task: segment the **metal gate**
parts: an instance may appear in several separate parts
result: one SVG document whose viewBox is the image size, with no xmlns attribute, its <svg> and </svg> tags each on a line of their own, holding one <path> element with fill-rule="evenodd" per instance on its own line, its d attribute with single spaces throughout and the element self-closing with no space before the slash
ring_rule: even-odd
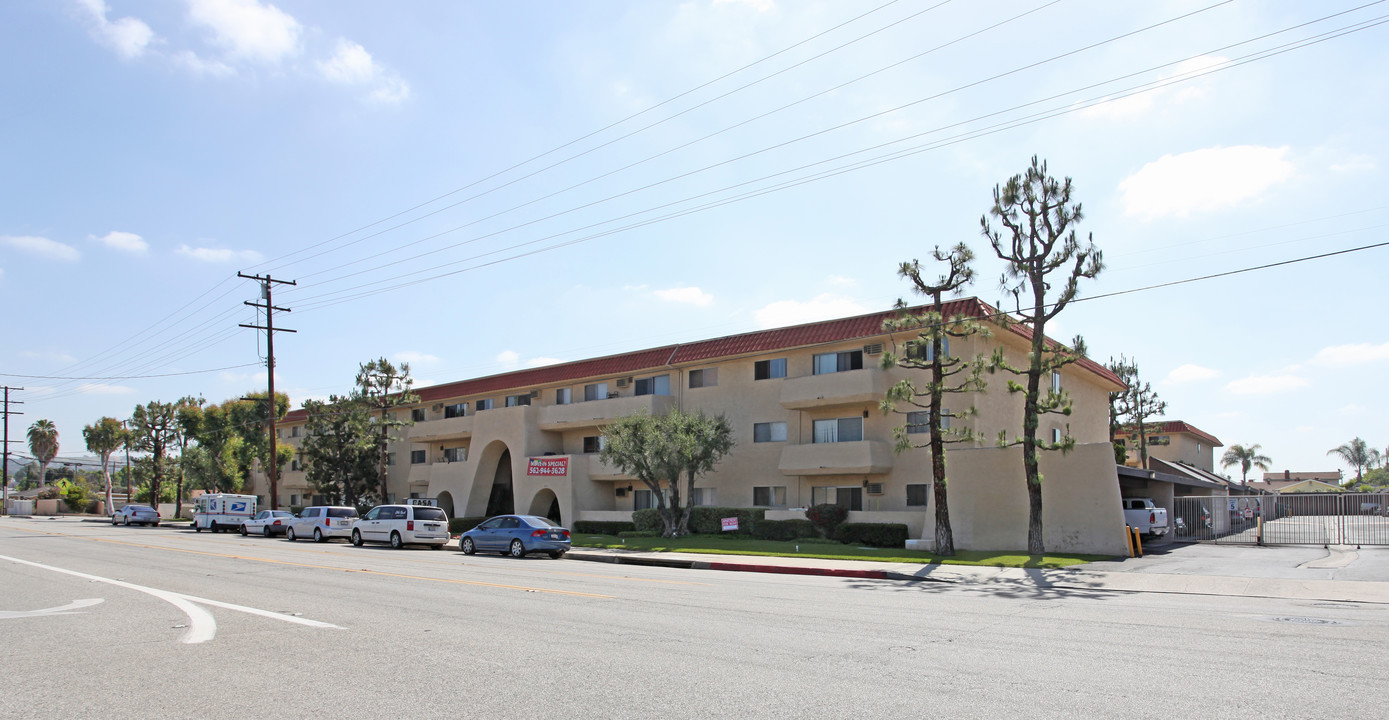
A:
<svg viewBox="0 0 1389 720">
<path fill-rule="evenodd" d="M 1174 539 L 1179 541 L 1242 544 L 1288 545 L 1292 544 L 1329 545 L 1389 545 L 1389 493 L 1291 493 L 1283 495 L 1175 497 L 1171 516 Z"/>
</svg>

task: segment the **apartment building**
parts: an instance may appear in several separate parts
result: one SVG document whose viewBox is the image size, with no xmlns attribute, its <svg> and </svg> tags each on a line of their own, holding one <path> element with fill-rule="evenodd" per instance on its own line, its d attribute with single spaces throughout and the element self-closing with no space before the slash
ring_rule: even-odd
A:
<svg viewBox="0 0 1389 720">
<path fill-rule="evenodd" d="M 1192 466 L 1210 473 L 1214 473 L 1214 449 L 1224 446 L 1215 436 L 1183 421 L 1176 420 L 1146 422 L 1148 456 L 1168 462 Z M 1126 465 L 1138 468 L 1140 461 L 1138 439 L 1135 434 L 1120 430 L 1115 437 L 1116 441 L 1123 442 L 1127 451 Z"/>
<path fill-rule="evenodd" d="M 890 311 L 624 353 L 416 389 L 420 402 L 398 412 L 411 423 L 392 441 L 389 486 L 393 499 L 432 498 L 453 516 L 481 516 L 505 511 L 557 516 L 561 521 L 629 519 L 634 510 L 654 506 L 651 490 L 599 459 L 604 424 L 634 413 L 662 414 L 674 408 L 728 417 L 737 445 L 715 470 L 698 481 L 695 504 L 766 508 L 772 518 L 799 517 L 805 507 L 825 502 L 845 505 L 856 522 L 905 522 L 915 537 L 933 537 L 929 451 L 925 448 L 894 454 L 892 430 L 910 419 L 878 408 L 889 386 L 908 376 L 924 379 L 925 371 L 880 368 L 884 351 L 902 352 L 912 333 L 882 331 Z M 1072 416 L 1044 416 L 1039 434 L 1056 440 L 1069 430 L 1078 446 L 1069 456 L 1044 452 L 1043 467 L 1051 549 L 1119 553 L 1123 541 L 1117 477 L 1108 438 L 1108 393 L 1121 387 L 1116 375 L 1087 359 L 1053 375 L 1052 386 L 1068 391 L 1075 405 Z M 949 450 L 952 520 L 959 548 L 1025 548 L 1027 503 L 1019 449 L 997 449 L 993 440 L 1001 429 L 1015 437 L 1021 430 L 1022 397 L 1006 392 L 1007 377 L 998 374 L 985 392 L 949 402 L 977 406 L 978 416 L 965 420 L 983 440 L 975 447 Z M 968 357 L 1001 347 L 1012 364 L 1024 365 L 1028 347 L 1025 329 L 996 327 L 992 337 L 953 341 L 951 354 Z M 295 462 L 280 483 L 280 504 L 306 504 L 312 498 L 300 460 Z M 946 313 L 988 317 L 994 309 L 974 298 L 949 302 Z M 306 415 L 299 409 L 286 418 L 281 436 L 297 447 Z M 266 496 L 265 478 L 256 476 L 253 492 Z"/>
</svg>

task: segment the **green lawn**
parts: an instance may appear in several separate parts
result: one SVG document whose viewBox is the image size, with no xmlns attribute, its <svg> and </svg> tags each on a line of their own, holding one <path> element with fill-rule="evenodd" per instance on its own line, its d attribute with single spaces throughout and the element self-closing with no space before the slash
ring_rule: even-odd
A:
<svg viewBox="0 0 1389 720">
<path fill-rule="evenodd" d="M 869 548 L 819 540 L 771 541 L 740 537 L 694 535 L 671 539 L 656 537 L 620 537 L 604 535 L 574 534 L 572 540 L 573 547 L 608 548 L 650 552 L 677 552 L 780 557 L 802 557 L 844 560 L 867 560 L 891 562 L 1032 568 L 1059 568 L 1110 558 L 1102 555 L 1056 555 L 1032 556 L 1020 553 L 979 551 L 959 551 L 952 557 L 941 557 L 928 552 L 913 551 L 897 548 Z"/>
</svg>

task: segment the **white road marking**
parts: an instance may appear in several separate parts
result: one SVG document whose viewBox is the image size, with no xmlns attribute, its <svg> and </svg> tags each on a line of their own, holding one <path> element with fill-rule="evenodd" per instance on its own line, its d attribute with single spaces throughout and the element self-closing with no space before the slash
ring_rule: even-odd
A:
<svg viewBox="0 0 1389 720">
<path fill-rule="evenodd" d="M 98 604 L 104 601 L 103 599 L 80 599 L 63 606 L 30 611 L 10 611 L 0 610 L 0 619 L 11 619 L 41 617 L 55 615 L 81 614 L 73 611 Z"/>
<path fill-rule="evenodd" d="M 211 614 L 194 603 L 198 603 L 312 627 L 339 629 L 344 628 L 331 624 L 189 595 L 157 589 L 24 560 L 0 555 L 0 560 L 5 560 L 142 592 L 166 601 L 182 610 L 189 618 L 188 629 L 179 640 L 185 644 L 203 643 L 214 638 L 216 633 L 216 620 Z"/>
</svg>

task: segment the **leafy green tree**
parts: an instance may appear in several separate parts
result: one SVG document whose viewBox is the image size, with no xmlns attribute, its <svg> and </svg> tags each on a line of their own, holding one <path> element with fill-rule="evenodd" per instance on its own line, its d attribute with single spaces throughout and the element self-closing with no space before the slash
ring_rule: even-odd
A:
<svg viewBox="0 0 1389 720">
<path fill-rule="evenodd" d="M 1148 382 L 1141 379 L 1136 361 L 1132 361 L 1122 355 L 1118 361 L 1111 359 L 1107 367 L 1119 377 L 1126 387 L 1122 390 L 1110 394 L 1110 441 L 1115 442 L 1116 430 L 1121 428 L 1138 443 L 1140 467 L 1147 469 L 1149 462 L 1147 439 L 1147 427 L 1149 419 L 1163 415 L 1166 411 L 1166 402 L 1161 400 Z"/>
<path fill-rule="evenodd" d="M 1060 182 L 1048 175 L 1046 163 L 1033 156 L 1030 168 L 994 189 L 994 205 L 981 220 L 981 233 L 989 240 L 997 256 L 1007 264 L 999 285 L 1013 296 L 1016 319 L 1002 316 L 1005 325 L 1019 321 L 1031 336 L 1027 367 L 1014 367 L 1006 362 L 1002 348 L 996 348 L 991 366 L 1025 379 L 1025 386 L 1009 379 L 1008 392 L 1024 394 L 1022 438 L 1009 441 L 1005 432 L 1000 433 L 1000 445 L 1021 445 L 1029 504 L 1028 554 L 1040 555 L 1045 552 L 1039 450 L 1058 450 L 1065 453 L 1075 447 L 1068 426 L 1059 443 L 1038 439 L 1039 417 L 1046 414 L 1071 415 L 1070 394 L 1050 382 L 1043 391 L 1043 379 L 1084 358 L 1086 351 L 1083 339 L 1077 335 L 1069 348 L 1047 340 L 1045 327 L 1078 295 L 1080 279 L 1094 279 L 1103 268 L 1102 255 L 1088 236 L 1084 246 L 1078 240 L 1074 226 L 1084 219 L 1080 202 L 1072 204 L 1073 184 L 1069 177 Z M 1059 286 L 1059 292 L 1049 298 L 1047 293 Z M 991 217 L 1002 226 L 999 230 L 990 221 Z"/>
<path fill-rule="evenodd" d="M 1355 480 L 1358 484 L 1363 478 L 1363 469 L 1372 468 L 1379 464 L 1381 456 L 1377 448 L 1371 448 L 1360 436 L 1327 452 L 1327 455 L 1336 455 L 1344 462 L 1356 469 L 1356 476 Z"/>
<path fill-rule="evenodd" d="M 690 505 L 682 500 L 679 481 L 682 472 L 686 475 L 688 494 L 692 498 L 694 483 L 698 476 L 711 470 L 733 447 L 731 427 L 723 416 L 709 417 L 702 413 L 691 415 L 676 409 L 665 415 L 657 416 L 641 413 L 620 418 L 603 429 L 604 444 L 599 454 L 603 461 L 638 479 L 651 490 L 664 526 L 663 537 L 676 537 L 688 533 Z"/>
<path fill-rule="evenodd" d="M 397 419 L 390 410 L 418 402 L 419 396 L 412 392 L 413 381 L 411 377 L 408 362 L 397 367 L 382 357 L 360 365 L 356 380 L 355 399 L 363 403 L 375 413 L 374 432 L 376 439 L 375 453 L 380 497 L 383 501 L 388 497 L 388 473 L 387 466 L 389 435 L 392 429 L 413 424 L 409 419 Z"/>
<path fill-rule="evenodd" d="M 370 408 L 352 397 L 342 397 L 334 395 L 325 402 L 310 400 L 304 402 L 303 407 L 307 414 L 302 450 L 307 467 L 307 478 L 316 492 L 340 499 L 348 505 L 356 505 L 375 495 L 377 477 L 376 458 L 376 439 Z"/>
<path fill-rule="evenodd" d="M 100 459 L 104 485 L 105 511 L 107 515 L 114 514 L 115 510 L 112 495 L 112 479 L 110 471 L 110 457 L 117 449 L 121 448 L 125 439 L 126 431 L 121 421 L 110 417 L 103 417 L 95 423 L 84 427 L 83 434 L 88 451 L 95 453 Z"/>
<path fill-rule="evenodd" d="M 241 398 L 229 400 L 221 405 L 226 417 L 225 433 L 240 440 L 234 444 L 239 483 L 244 483 L 250 476 L 251 470 L 257 463 L 268 478 L 270 471 L 269 417 L 267 411 L 267 394 L 263 391 L 250 393 Z M 293 448 L 277 443 L 275 461 L 277 474 L 294 458 Z M 277 392 L 274 399 L 274 411 L 277 421 L 288 413 L 290 405 L 289 395 Z"/>
<path fill-rule="evenodd" d="M 173 470 L 170 450 L 177 444 L 178 430 L 176 416 L 177 404 L 157 401 L 151 401 L 143 405 L 137 405 L 131 419 L 131 432 L 134 442 L 132 449 L 150 454 L 140 461 L 148 470 L 148 494 L 153 504 L 163 500 L 164 496 L 163 484 Z"/>
<path fill-rule="evenodd" d="M 174 500 L 175 507 L 174 518 L 180 517 L 181 513 L 186 470 L 186 465 L 181 461 L 188 451 L 190 442 L 195 442 L 195 437 L 202 420 L 202 406 L 207 402 L 200 397 L 185 396 L 178 401 L 175 412 L 177 435 L 176 441 L 180 449 L 177 482 Z"/>
<path fill-rule="evenodd" d="M 40 486 L 46 484 L 46 475 L 47 467 L 57 454 L 59 449 L 59 436 L 57 428 L 51 420 L 41 419 L 33 423 L 29 428 L 27 434 L 28 443 L 30 450 L 38 464 L 38 472 L 37 479 Z"/>
<path fill-rule="evenodd" d="M 1221 458 L 1222 468 L 1238 465 L 1242 472 L 1242 484 L 1247 485 L 1247 474 L 1254 467 L 1258 467 L 1266 472 L 1270 470 L 1272 461 L 1269 457 L 1260 454 L 1261 444 L 1254 444 L 1247 447 L 1240 444 L 1235 444 L 1227 448 Z"/>
<path fill-rule="evenodd" d="M 896 307 L 903 312 L 883 324 L 887 332 L 918 331 L 917 338 L 905 342 L 905 354 L 899 358 L 895 352 L 884 353 L 881 364 L 884 369 L 895 367 L 929 370 L 929 375 L 923 386 L 906 377 L 889 389 L 880 407 L 884 413 L 897 413 L 905 416 L 906 424 L 894 427 L 895 451 L 900 454 L 913 447 L 928 447 L 931 455 L 933 497 L 935 508 L 935 550 L 938 555 L 954 556 L 953 533 L 949 517 L 945 445 L 974 442 L 975 434 L 970 427 L 947 427 L 948 420 L 972 417 L 977 414 L 975 407 L 951 410 L 943 408 L 946 395 L 981 393 L 987 388 L 983 376 L 985 361 L 980 356 L 969 362 L 949 353 L 949 339 L 963 340 L 973 336 L 988 337 L 989 330 L 971 318 L 961 315 L 945 318 L 943 294 L 957 294 L 974 279 L 972 251 L 962 242 L 946 252 L 937 247 L 932 255 L 936 261 L 947 263 L 948 270 L 932 283 L 922 279 L 919 261 L 903 262 L 899 268 L 898 275 L 912 282 L 912 290 L 931 299 L 930 308 L 907 314 L 905 301 L 899 300 Z M 926 444 L 918 445 L 912 440 L 924 430 L 927 434 Z M 921 417 L 924 413 L 925 427 L 921 427 Z"/>
</svg>

